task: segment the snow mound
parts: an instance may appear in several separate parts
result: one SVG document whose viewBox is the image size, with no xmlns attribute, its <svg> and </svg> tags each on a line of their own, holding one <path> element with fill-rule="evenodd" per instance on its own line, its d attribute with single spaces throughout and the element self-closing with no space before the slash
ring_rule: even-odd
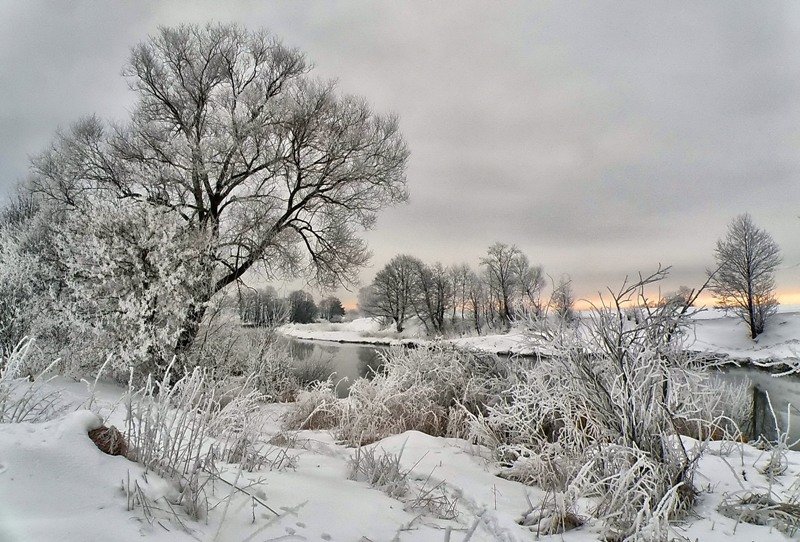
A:
<svg viewBox="0 0 800 542">
<path fill-rule="evenodd" d="M 25 423 L 0 425 L 0 540 L 8 542 L 48 541 L 81 542 L 109 540 L 109 533 L 113 531 L 113 539 L 118 541 L 141 540 L 143 535 L 154 541 L 193 540 L 187 534 L 176 531 L 156 530 L 140 520 L 136 513 L 126 511 L 126 498 L 121 485 L 123 480 L 138 478 L 143 470 L 140 466 L 121 457 L 112 457 L 101 452 L 88 437 L 88 431 L 101 426 L 101 419 L 90 411 L 77 411 L 50 422 L 35 424 Z"/>
<path fill-rule="evenodd" d="M 772 317 L 767 323 L 766 331 L 754 340 L 750 339 L 746 323 L 730 315 L 726 316 L 722 311 L 707 311 L 702 318 L 695 318 L 694 336 L 689 339 L 688 346 L 694 350 L 725 354 L 739 359 L 748 358 L 757 360 L 798 358 L 800 354 L 800 312 L 780 312 Z"/>
</svg>

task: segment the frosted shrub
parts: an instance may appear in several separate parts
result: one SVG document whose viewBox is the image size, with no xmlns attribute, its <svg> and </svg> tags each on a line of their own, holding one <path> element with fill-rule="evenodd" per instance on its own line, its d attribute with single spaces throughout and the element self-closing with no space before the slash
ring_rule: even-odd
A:
<svg viewBox="0 0 800 542">
<path fill-rule="evenodd" d="M 676 431 L 680 434 L 700 440 L 712 439 L 713 440 L 728 439 L 740 441 L 747 437 L 741 432 L 750 425 L 751 403 L 750 391 L 746 382 L 736 383 L 725 382 L 706 371 L 687 368 L 682 370 L 671 369 L 670 378 L 673 393 L 670 398 L 670 409 L 674 414 L 674 423 Z"/>
<path fill-rule="evenodd" d="M 55 240 L 55 247 L 63 269 L 62 303 L 70 334 L 69 341 L 74 350 L 71 360 L 75 374 L 93 373 L 112 354 L 112 362 L 107 369 L 109 375 L 121 381 L 125 381 L 132 366 L 139 382 L 151 374 L 160 379 L 173 355 L 189 307 L 199 292 L 199 282 L 207 272 L 199 263 L 199 256 L 206 248 L 207 238 L 186 230 L 171 210 L 142 204 L 131 200 L 98 200 L 89 208 L 77 208 L 69 214 Z"/>
<path fill-rule="evenodd" d="M 202 367 L 217 380 L 252 375 L 250 383 L 271 401 L 282 402 L 294 400 L 300 390 L 316 382 L 325 380 L 332 372 L 328 364 L 316 359 L 297 363 L 290 344 L 269 327 L 256 328 L 243 326 L 236 316 L 213 314 L 210 322 L 204 322 L 198 339 L 189 357 L 189 365 Z"/>
<path fill-rule="evenodd" d="M 661 270 L 611 293 L 611 300 L 593 310 L 590 319 L 582 328 L 559 326 L 546 333 L 538 332 L 535 339 L 553 354 L 541 358 L 531 371 L 522 375 L 497 404 L 488 406 L 485 416 L 473 416 L 472 432 L 475 437 L 495 447 L 506 476 L 527 483 L 535 483 L 553 490 L 592 498 L 597 503 L 593 514 L 603 522 L 605 538 L 612 540 L 667 540 L 669 518 L 690 506 L 694 495 L 693 468 L 702 446 L 688 451 L 678 434 L 679 425 L 706 438 L 717 432 L 735 432 L 741 413 L 730 407 L 740 390 L 728 389 L 729 395 L 723 399 L 713 397 L 720 392 L 707 376 L 697 371 L 700 363 L 682 347 L 682 335 L 688 323 L 687 307 L 696 297 L 695 293 L 685 305 L 647 303 L 644 288 L 667 275 Z"/>
<path fill-rule="evenodd" d="M 284 419 L 284 426 L 291 429 L 334 429 L 342 423 L 342 413 L 346 400 L 337 398 L 332 380 L 314 383 L 307 389 L 298 392 L 296 399 L 287 412 Z"/>
<path fill-rule="evenodd" d="M 343 402 L 339 435 L 342 440 L 353 445 L 369 443 L 408 430 L 418 430 L 435 436 L 464 433 L 464 417 L 455 414 L 461 412 L 480 413 L 506 385 L 511 375 L 507 363 L 496 357 L 458 350 L 443 344 L 424 348 L 405 349 L 401 348 L 389 350 L 385 357 L 382 370 L 370 380 L 360 379 L 351 386 L 349 398 Z"/>
<path fill-rule="evenodd" d="M 352 384 L 347 398 L 337 400 L 332 382 L 316 384 L 309 390 L 300 392 L 285 421 L 288 427 L 306 429 L 334 429 L 341 440 L 353 446 L 369 443 L 408 430 L 418 430 L 435 436 L 450 435 L 465 435 L 468 429 L 468 417 L 464 414 L 481 415 L 503 389 L 507 388 L 513 376 L 509 363 L 494 356 L 462 351 L 440 344 L 422 348 L 395 348 L 385 352 L 382 367 L 371 379 L 361 378 Z"/>
<path fill-rule="evenodd" d="M 395 380 L 386 375 L 376 375 L 372 380 L 360 379 L 352 385 L 348 399 L 343 402 L 342 419 L 338 434 L 339 438 L 350 445 L 369 444 L 390 435 L 413 429 L 434 435 L 442 435 L 446 429 L 447 408 L 436 401 L 441 398 L 441 392 L 430 383 L 420 382 L 412 383 Z"/>
</svg>

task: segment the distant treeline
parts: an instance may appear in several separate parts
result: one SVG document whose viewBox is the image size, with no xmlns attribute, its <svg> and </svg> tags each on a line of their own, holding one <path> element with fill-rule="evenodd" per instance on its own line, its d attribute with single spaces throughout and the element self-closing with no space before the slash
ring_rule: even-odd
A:
<svg viewBox="0 0 800 542">
<path fill-rule="evenodd" d="M 292 291 L 287 297 L 280 297 L 275 289 L 270 286 L 257 289 L 249 289 L 241 291 L 239 297 L 239 314 L 243 324 L 261 327 L 280 325 L 287 322 L 300 323 L 312 323 L 319 317 L 329 321 L 340 321 L 345 314 L 345 310 L 340 299 L 334 296 L 325 297 L 317 304 L 314 299 L 313 295 L 303 290 Z"/>
</svg>

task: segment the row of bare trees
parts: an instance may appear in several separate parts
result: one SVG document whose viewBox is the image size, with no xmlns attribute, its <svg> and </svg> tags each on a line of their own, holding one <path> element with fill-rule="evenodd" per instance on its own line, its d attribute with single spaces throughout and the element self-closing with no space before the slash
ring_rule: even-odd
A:
<svg viewBox="0 0 800 542">
<path fill-rule="evenodd" d="M 507 329 L 515 319 L 532 315 L 541 315 L 545 308 L 541 297 L 546 281 L 542 266 L 532 264 L 527 256 L 516 246 L 498 242 L 489 247 L 485 256 L 480 259 L 480 268 L 476 270 L 464 263 L 447 267 L 438 262 L 429 265 L 417 258 L 406 254 L 396 256 L 378 272 L 371 284 L 361 290 L 359 297 L 359 305 L 363 313 L 390 321 L 400 333 L 410 318 L 417 317 L 428 333 L 442 334 L 449 324 L 458 331 L 466 331 L 470 328 L 480 334 L 484 328 Z M 550 302 L 555 314 L 572 319 L 574 299 L 569 278 L 563 276 L 553 288 L 554 294 Z"/>
</svg>

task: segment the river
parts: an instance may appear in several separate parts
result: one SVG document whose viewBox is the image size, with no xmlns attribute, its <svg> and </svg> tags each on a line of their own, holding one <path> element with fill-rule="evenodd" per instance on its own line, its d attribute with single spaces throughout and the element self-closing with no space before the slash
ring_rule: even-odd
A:
<svg viewBox="0 0 800 542">
<path fill-rule="evenodd" d="M 378 369 L 382 362 L 380 352 L 385 351 L 387 347 L 360 344 L 290 338 L 289 342 L 293 358 L 298 365 L 309 364 L 326 364 L 337 383 L 336 392 L 339 397 L 346 397 L 353 382 L 360 377 L 368 377 L 373 371 Z"/>
</svg>

